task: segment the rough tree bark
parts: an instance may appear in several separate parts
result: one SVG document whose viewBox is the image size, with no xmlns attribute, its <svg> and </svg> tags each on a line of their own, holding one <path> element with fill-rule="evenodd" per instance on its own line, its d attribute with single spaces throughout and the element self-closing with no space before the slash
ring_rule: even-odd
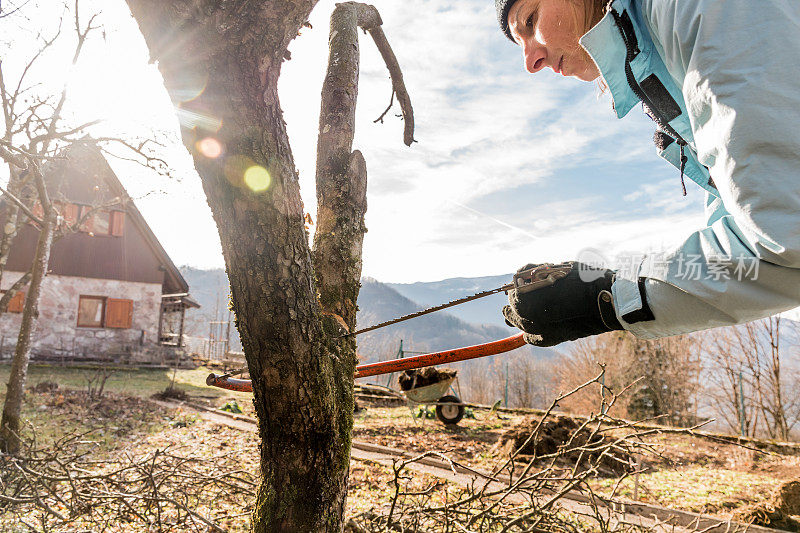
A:
<svg viewBox="0 0 800 533">
<path fill-rule="evenodd" d="M 288 45 L 311 14 L 315 0 L 246 0 L 222 2 L 187 0 L 127 0 L 182 118 L 183 141 L 192 154 L 219 231 L 239 330 L 252 382 L 261 443 L 261 478 L 253 519 L 253 531 L 341 531 L 345 501 L 352 425 L 355 339 L 340 336 L 354 325 L 359 282 L 367 170 L 362 155 L 351 151 L 358 64 L 356 24 L 361 8 L 350 3 L 339 8 L 331 22 L 342 30 L 332 34 L 331 54 L 322 113 L 318 179 L 320 203 L 314 258 L 308 245 L 297 175 L 279 103 L 277 82 Z M 203 91 L 190 100 L 180 101 L 188 83 L 194 81 Z M 221 157 L 202 148 L 217 142 L 223 150 Z"/>
</svg>

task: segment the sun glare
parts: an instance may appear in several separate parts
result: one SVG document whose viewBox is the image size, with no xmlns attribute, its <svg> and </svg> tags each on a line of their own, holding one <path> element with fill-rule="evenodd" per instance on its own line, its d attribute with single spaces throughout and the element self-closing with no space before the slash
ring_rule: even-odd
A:
<svg viewBox="0 0 800 533">
<path fill-rule="evenodd" d="M 203 155 L 208 158 L 214 159 L 220 156 L 222 152 L 222 145 L 215 138 L 208 137 L 201 140 L 196 143 L 196 149 Z"/>
<path fill-rule="evenodd" d="M 267 170 L 263 167 L 256 165 L 248 168 L 244 174 L 244 180 L 246 185 L 255 192 L 260 192 L 265 190 L 270 186 L 271 178 Z"/>
</svg>

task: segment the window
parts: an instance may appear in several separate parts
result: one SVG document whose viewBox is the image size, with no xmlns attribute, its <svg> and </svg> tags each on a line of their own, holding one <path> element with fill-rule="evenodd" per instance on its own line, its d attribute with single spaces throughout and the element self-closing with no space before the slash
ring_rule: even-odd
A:
<svg viewBox="0 0 800 533">
<path fill-rule="evenodd" d="M 14 313 L 20 313 L 23 311 L 25 299 L 26 291 L 18 291 L 10 300 L 7 308 L 7 312 Z M 0 293 L 4 294 L 8 291 L 2 290 Z"/>
<path fill-rule="evenodd" d="M 108 298 L 106 305 L 106 315 L 105 326 L 108 328 L 119 328 L 123 329 L 131 327 L 133 307 L 133 301 L 126 299 L 118 299 Z"/>
<path fill-rule="evenodd" d="M 109 211 L 99 210 L 94 212 L 93 217 L 93 233 L 96 235 L 106 235 L 110 234 L 111 220 L 111 215 Z"/>
<path fill-rule="evenodd" d="M 90 206 L 82 205 L 79 208 L 79 219 L 84 219 L 84 217 L 87 217 L 83 223 L 80 227 L 81 232 L 91 233 L 94 231 L 93 224 L 93 215 L 86 216 L 90 213 L 92 208 Z"/>
<path fill-rule="evenodd" d="M 79 303 L 77 327 L 94 327 L 98 328 L 103 327 L 103 321 L 105 308 L 106 298 L 94 296 L 79 296 Z"/>
<path fill-rule="evenodd" d="M 66 223 L 71 226 L 77 222 L 79 213 L 79 206 L 75 204 L 67 203 L 64 207 L 62 214 L 64 218 Z"/>
<path fill-rule="evenodd" d="M 96 209 L 91 206 L 83 205 L 80 208 L 80 217 L 82 218 L 88 215 L 80 230 L 95 235 L 103 235 L 122 236 L 124 231 L 125 211 L 113 211 Z"/>
<path fill-rule="evenodd" d="M 99 296 L 79 296 L 78 323 L 79 327 L 109 328 L 126 329 L 132 326 L 133 300 L 125 299 L 108 298 Z"/>
</svg>

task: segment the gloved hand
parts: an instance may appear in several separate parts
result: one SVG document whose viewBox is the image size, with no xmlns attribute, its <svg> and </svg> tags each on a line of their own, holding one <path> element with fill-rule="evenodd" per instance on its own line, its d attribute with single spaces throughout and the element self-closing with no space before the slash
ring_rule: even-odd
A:
<svg viewBox="0 0 800 533">
<path fill-rule="evenodd" d="M 572 268 L 566 276 L 557 280 L 551 285 L 525 292 L 513 289 L 508 292 L 509 304 L 502 309 L 507 323 L 526 332 L 525 339 L 529 344 L 546 347 L 557 345 L 563 342 L 615 330 L 623 330 L 614 310 L 611 289 L 615 273 L 611 270 L 593 268 L 578 262 L 572 262 Z M 517 272 L 538 266 L 530 263 Z"/>
</svg>

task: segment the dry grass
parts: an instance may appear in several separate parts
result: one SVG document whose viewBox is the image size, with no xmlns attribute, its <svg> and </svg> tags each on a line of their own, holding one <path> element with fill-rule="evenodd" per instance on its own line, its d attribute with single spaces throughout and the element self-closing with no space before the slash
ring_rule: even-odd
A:
<svg viewBox="0 0 800 533">
<path fill-rule="evenodd" d="M 736 509 L 766 501 L 772 491 L 784 482 L 800 478 L 800 457 L 764 454 L 735 446 L 682 435 L 654 435 L 648 443 L 655 452 L 639 458 L 647 471 L 639 476 L 638 501 L 730 519 Z M 476 419 L 465 419 L 455 428 L 449 428 L 433 420 L 422 421 L 412 418 L 406 407 L 370 407 L 356 415 L 354 434 L 355 439 L 418 452 L 429 450 L 443 451 L 459 462 L 475 467 L 489 469 L 502 458 L 498 456 L 503 450 L 492 449 L 501 435 L 522 420 L 522 416 L 501 415 L 502 419 L 485 411 L 476 411 Z M 618 496 L 632 499 L 634 480 L 631 476 L 619 485 Z M 609 492 L 617 479 L 596 479 L 591 486 L 601 492 Z"/>
<path fill-rule="evenodd" d="M 210 423 L 186 411 L 159 408 L 139 397 L 112 392 L 97 400 L 90 400 L 84 392 L 65 389 L 62 383 L 58 390 L 28 393 L 24 406 L 28 435 L 35 433 L 40 444 L 44 445 L 69 432 L 91 430 L 91 439 L 96 443 L 95 458 L 113 457 L 124 453 L 139 456 L 161 449 L 184 450 L 201 458 L 226 457 L 225 467 L 236 465 L 256 479 L 258 468 L 257 441 L 252 434 Z M 781 483 L 800 477 L 800 458 L 757 453 L 734 446 L 682 435 L 654 435 L 648 443 L 656 453 L 641 457 L 641 464 L 647 469 L 639 478 L 639 501 L 729 518 L 738 510 L 765 503 L 771 494 Z M 520 422 L 523 416 L 475 411 L 476 419 L 465 418 L 457 427 L 447 427 L 437 421 L 413 418 L 407 407 L 368 407 L 355 415 L 354 439 L 419 452 L 434 450 L 446 453 L 455 460 L 474 467 L 488 469 L 503 459 L 495 444 L 503 433 Z M 347 515 L 358 516 L 384 509 L 391 499 L 393 474 L 390 467 L 354 461 L 351 470 Z M 228 502 L 216 498 L 198 502 L 195 510 L 230 531 L 245 531 L 249 522 L 249 509 L 232 500 Z M 252 407 L 246 395 L 232 394 L 189 384 L 194 401 L 205 401 L 218 407 L 233 398 L 250 415 Z M 439 481 L 427 476 L 415 476 L 409 482 L 410 490 L 422 490 Z M 166 375 L 163 379 L 146 381 L 140 396 L 149 395 L 170 381 Z M 621 483 L 617 493 L 624 498 L 632 498 L 634 479 L 630 478 Z M 602 492 L 610 490 L 615 480 L 596 479 L 591 482 L 593 488 Z M 0 519 L 0 530 L 13 530 L 20 525 L 4 514 Z M 206 373 L 202 370 L 184 375 L 183 381 L 193 381 Z M 67 374 L 66 384 L 75 384 L 80 374 Z M 46 376 L 55 382 L 66 373 L 51 373 Z M 125 531 L 147 530 L 128 524 Z M 46 381 L 39 374 L 32 382 Z M 204 398 L 196 398 L 198 390 Z"/>
</svg>

